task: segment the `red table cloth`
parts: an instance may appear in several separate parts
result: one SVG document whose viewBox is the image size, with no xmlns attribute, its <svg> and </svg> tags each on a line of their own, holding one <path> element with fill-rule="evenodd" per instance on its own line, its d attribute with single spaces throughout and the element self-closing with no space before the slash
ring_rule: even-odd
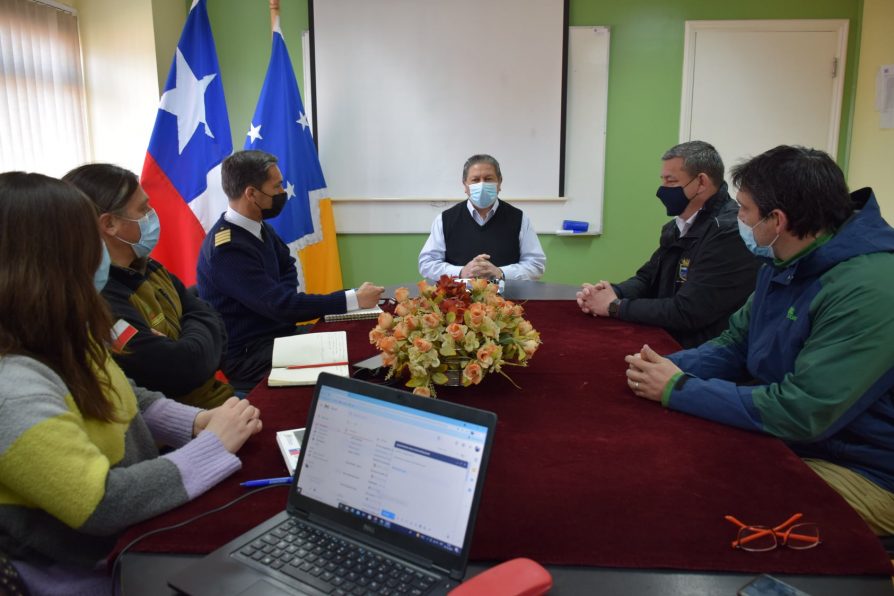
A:
<svg viewBox="0 0 894 596">
<path fill-rule="evenodd" d="M 624 356 L 647 343 L 662 354 L 679 347 L 663 330 L 586 316 L 570 301 L 530 301 L 525 306 L 528 318 L 541 333 L 544 342 L 527 368 L 506 367 L 519 389 L 499 375 L 488 375 L 479 387 L 438 389 L 438 397 L 493 411 L 500 417 L 471 553 L 474 560 L 501 560 L 524 555 L 542 563 L 614 567 L 807 574 L 891 574 L 891 563 L 879 542 L 854 511 L 779 440 L 666 410 L 656 403 L 635 397 L 626 385 Z M 240 451 L 243 469 L 198 499 L 174 511 L 134 527 L 122 538 L 121 545 L 149 530 L 184 520 L 245 494 L 239 483 L 248 479 L 283 476 L 286 472 L 274 438 L 275 431 L 304 426 L 313 388 L 271 388 L 261 385 L 248 396 L 261 410 L 265 428 Z M 214 514 L 182 528 L 148 537 L 133 550 L 156 552 L 205 553 L 216 548 L 284 508 L 287 494 L 285 487 L 259 493 L 221 513 Z M 806 552 L 782 548 L 766 553 L 749 553 L 730 548 L 737 529 L 722 518 L 728 513 L 752 525 L 777 525 L 796 512 L 819 525 L 823 544 Z M 348 330 L 350 360 L 354 362 L 376 353 L 366 338 L 374 320 L 318 325 L 318 330 Z"/>
</svg>

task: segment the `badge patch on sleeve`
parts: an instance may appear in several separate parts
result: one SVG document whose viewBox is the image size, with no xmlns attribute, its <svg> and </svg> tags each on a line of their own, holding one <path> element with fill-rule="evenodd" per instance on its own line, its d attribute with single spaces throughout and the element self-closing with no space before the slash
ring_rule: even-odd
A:
<svg viewBox="0 0 894 596">
<path fill-rule="evenodd" d="M 682 258 L 679 263 L 678 268 L 678 276 L 677 281 L 681 283 L 687 281 L 690 258 Z"/>
<path fill-rule="evenodd" d="M 122 351 L 127 344 L 137 333 L 137 329 L 123 319 L 119 319 L 114 325 L 112 329 L 113 349 L 118 352 Z"/>
</svg>

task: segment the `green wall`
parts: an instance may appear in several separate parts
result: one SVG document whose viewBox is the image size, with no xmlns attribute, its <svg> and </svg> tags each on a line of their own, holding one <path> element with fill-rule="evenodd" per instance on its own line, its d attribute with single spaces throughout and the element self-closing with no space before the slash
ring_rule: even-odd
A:
<svg viewBox="0 0 894 596">
<path fill-rule="evenodd" d="M 862 0 L 753 0 L 735 3 L 712 0 L 570 0 L 570 25 L 608 25 L 611 29 L 610 63 L 603 235 L 598 237 L 570 237 L 540 235 L 548 260 L 544 281 L 573 284 L 597 279 L 622 280 L 634 272 L 648 257 L 657 244 L 659 227 L 668 219 L 655 196 L 662 153 L 678 141 L 685 20 L 846 18 L 850 20 L 847 63 L 838 162 L 846 169 L 851 128 L 860 33 Z M 269 13 L 267 0 L 209 0 L 209 12 L 221 65 L 235 147 L 241 149 L 266 70 L 270 44 Z M 345 286 L 356 286 L 365 279 L 386 285 L 417 280 L 416 260 L 426 234 L 372 235 L 339 235 L 339 247 Z M 308 27 L 306 0 L 282 0 L 282 27 L 299 80 L 302 76 L 300 33 Z"/>
</svg>

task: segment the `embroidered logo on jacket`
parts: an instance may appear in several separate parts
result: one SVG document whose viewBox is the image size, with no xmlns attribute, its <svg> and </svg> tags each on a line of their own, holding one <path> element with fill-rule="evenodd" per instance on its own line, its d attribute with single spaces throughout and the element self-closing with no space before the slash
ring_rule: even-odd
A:
<svg viewBox="0 0 894 596">
<path fill-rule="evenodd" d="M 797 321 L 797 315 L 795 314 L 795 310 L 794 306 L 790 306 L 785 317 L 792 321 Z"/>
<path fill-rule="evenodd" d="M 688 273 L 690 262 L 690 258 L 682 258 L 679 263 L 678 268 L 678 276 L 677 278 L 679 282 L 687 282 Z"/>
</svg>

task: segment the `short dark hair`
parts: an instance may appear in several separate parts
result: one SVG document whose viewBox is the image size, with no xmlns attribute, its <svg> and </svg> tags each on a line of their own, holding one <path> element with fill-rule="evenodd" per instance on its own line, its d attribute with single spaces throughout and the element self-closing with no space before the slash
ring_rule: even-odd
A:
<svg viewBox="0 0 894 596">
<path fill-rule="evenodd" d="M 102 163 L 94 163 L 80 166 L 68 172 L 62 179 L 76 187 L 94 202 L 101 213 L 119 213 L 125 208 L 129 200 L 139 186 L 139 180 L 133 172 L 112 164 Z"/>
<path fill-rule="evenodd" d="M 462 178 L 463 183 L 467 178 L 469 169 L 474 165 L 481 163 L 491 164 L 494 167 L 498 180 L 502 181 L 502 176 L 500 166 L 497 160 L 489 154 L 476 154 L 467 159 L 463 167 Z"/>
<path fill-rule="evenodd" d="M 789 231 L 800 238 L 825 230 L 832 232 L 838 229 L 853 212 L 854 208 L 842 171 L 827 153 L 819 150 L 797 146 L 780 145 L 734 167 L 731 172 L 733 184 L 740 189 L 746 191 L 753 199 L 762 217 L 777 209 L 785 213 L 789 221 Z"/>
<path fill-rule="evenodd" d="M 230 200 L 237 199 L 242 196 L 247 187 L 252 186 L 259 189 L 268 179 L 268 169 L 279 162 L 277 157 L 267 152 L 255 150 L 246 150 L 233 153 L 223 161 L 221 174 L 223 190 Z"/>
<path fill-rule="evenodd" d="M 700 173 L 705 173 L 708 177 L 718 188 L 724 183 L 724 165 L 718 152 L 712 145 L 706 142 L 697 140 L 678 144 L 666 151 L 662 157 L 663 162 L 678 157 L 683 159 L 683 170 L 693 178 Z"/>
</svg>

